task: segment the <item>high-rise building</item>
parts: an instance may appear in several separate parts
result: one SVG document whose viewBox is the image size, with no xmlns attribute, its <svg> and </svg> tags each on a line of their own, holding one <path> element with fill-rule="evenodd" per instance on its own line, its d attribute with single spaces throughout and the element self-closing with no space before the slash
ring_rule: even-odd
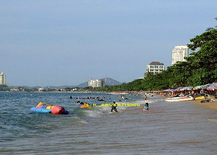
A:
<svg viewBox="0 0 217 155">
<path fill-rule="evenodd" d="M 95 80 L 89 80 L 88 83 L 88 87 L 92 87 L 93 85 L 93 81 Z"/>
<path fill-rule="evenodd" d="M 6 75 L 2 72 L 0 72 L 0 84 L 6 84 Z"/>
<path fill-rule="evenodd" d="M 97 79 L 96 82 L 96 87 L 102 87 L 103 81 L 99 79 Z"/>
<path fill-rule="evenodd" d="M 155 61 L 152 62 L 146 66 L 146 74 L 149 72 L 155 74 L 160 73 L 165 70 L 165 68 L 164 64 L 159 62 L 153 62 Z"/>
<path fill-rule="evenodd" d="M 98 87 L 102 87 L 103 85 L 103 81 L 100 79 L 96 79 L 98 80 L 89 80 L 88 83 L 89 88 L 90 87 L 95 87 L 93 88 Z"/>
<path fill-rule="evenodd" d="M 172 65 L 173 65 L 179 61 L 186 61 L 185 58 L 186 57 L 190 56 L 189 55 L 189 48 L 186 46 L 175 46 L 175 47 L 172 51 Z"/>
</svg>

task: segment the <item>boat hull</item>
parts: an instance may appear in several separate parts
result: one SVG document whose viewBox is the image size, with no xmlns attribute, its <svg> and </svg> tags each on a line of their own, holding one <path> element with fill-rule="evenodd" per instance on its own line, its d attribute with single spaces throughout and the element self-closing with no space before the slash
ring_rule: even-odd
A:
<svg viewBox="0 0 217 155">
<path fill-rule="evenodd" d="M 169 98 L 165 99 L 165 101 L 170 102 L 178 102 L 185 101 L 194 100 L 194 98 L 192 97 L 171 97 L 173 98 Z"/>
<path fill-rule="evenodd" d="M 205 97 L 203 96 L 197 96 L 199 97 L 195 97 L 195 99 L 205 99 Z"/>
</svg>

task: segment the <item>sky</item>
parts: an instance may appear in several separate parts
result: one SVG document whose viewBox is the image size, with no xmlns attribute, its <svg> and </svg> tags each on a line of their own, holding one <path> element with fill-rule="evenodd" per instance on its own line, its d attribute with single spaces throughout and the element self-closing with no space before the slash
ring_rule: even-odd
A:
<svg viewBox="0 0 217 155">
<path fill-rule="evenodd" d="M 171 61 L 172 50 L 175 46 L 182 45 L 186 45 L 190 43 L 190 39 L 206 31 L 207 27 L 214 27 L 217 23 L 215 19 L 217 16 L 217 0 L 138 0 L 36 0 L 0 0 L 0 72 L 6 73 L 6 83 L 10 86 L 48 86 L 77 85 L 91 79 L 98 79 L 106 77 L 112 78 L 120 82 L 129 82 L 143 76 L 147 65 L 153 61 L 158 61 L 165 64 L 165 67 L 171 66 Z"/>
</svg>

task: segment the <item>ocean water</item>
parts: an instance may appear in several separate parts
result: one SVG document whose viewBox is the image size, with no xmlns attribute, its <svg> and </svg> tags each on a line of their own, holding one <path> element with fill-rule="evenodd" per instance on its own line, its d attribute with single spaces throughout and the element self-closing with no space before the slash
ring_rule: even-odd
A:
<svg viewBox="0 0 217 155">
<path fill-rule="evenodd" d="M 146 102 L 150 103 L 150 111 L 142 111 L 142 107 L 131 107 L 121 106 L 117 107 L 119 113 L 110 113 L 110 107 L 95 107 L 90 110 L 86 109 L 81 109 L 76 103 L 78 100 L 99 105 L 115 101 L 119 103 L 132 103 L 145 104 L 143 95 L 125 95 L 126 99 L 121 99 L 119 95 L 112 95 L 100 93 L 0 93 L 0 154 L 98 154 L 154 154 L 193 154 L 197 155 L 212 154 L 217 154 L 217 114 L 215 110 L 203 108 L 188 102 L 166 103 L 162 97 L 158 96 L 149 96 Z M 59 105 L 69 111 L 69 115 L 58 115 L 31 113 L 29 109 L 41 101 L 47 104 Z M 88 97 L 101 97 L 105 96 L 105 101 L 99 101 L 92 99 L 84 99 Z M 75 99 L 69 99 L 70 95 Z"/>
</svg>

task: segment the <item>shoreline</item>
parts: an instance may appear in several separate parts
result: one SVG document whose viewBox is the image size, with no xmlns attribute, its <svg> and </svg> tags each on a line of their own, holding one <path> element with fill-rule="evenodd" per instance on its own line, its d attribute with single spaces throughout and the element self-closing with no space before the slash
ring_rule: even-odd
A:
<svg viewBox="0 0 217 155">
<path fill-rule="evenodd" d="M 189 102 L 195 105 L 210 109 L 216 110 L 217 112 L 217 101 L 214 96 L 209 96 L 211 97 L 207 97 L 206 99 L 199 99 L 188 101 L 186 102 Z M 216 101 L 209 102 L 201 103 L 202 100 L 209 100 L 212 99 Z M 168 96 L 163 96 L 166 98 L 168 98 Z"/>
<path fill-rule="evenodd" d="M 202 100 L 195 100 L 193 101 L 189 101 L 195 105 L 200 106 L 206 108 L 212 109 L 217 111 L 217 101 L 209 102 L 201 103 Z"/>
</svg>

